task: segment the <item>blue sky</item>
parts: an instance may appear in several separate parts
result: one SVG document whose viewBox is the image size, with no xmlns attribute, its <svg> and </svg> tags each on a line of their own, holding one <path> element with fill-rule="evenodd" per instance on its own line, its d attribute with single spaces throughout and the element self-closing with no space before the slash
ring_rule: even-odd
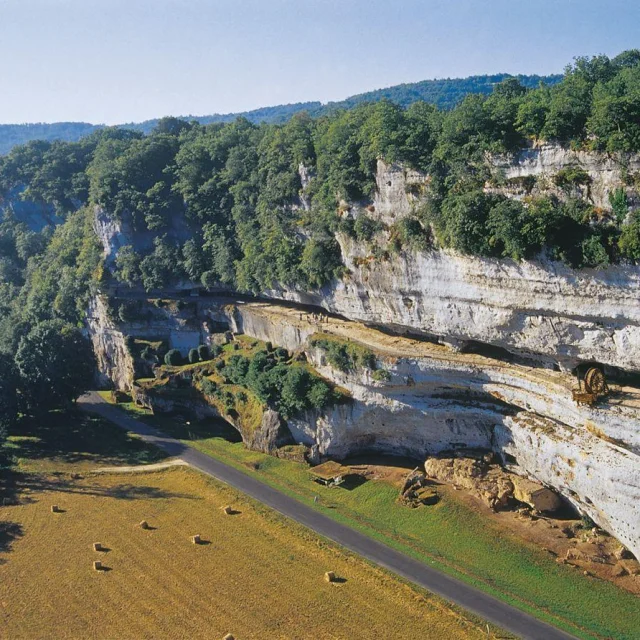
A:
<svg viewBox="0 0 640 640">
<path fill-rule="evenodd" d="M 0 0 L 0 119 L 1 123 L 74 120 L 113 124 L 167 115 L 224 113 L 289 102 L 338 100 L 358 92 L 423 79 L 499 72 L 544 73 L 558 72 L 577 55 L 615 54 L 625 49 L 640 47 L 640 1 L 629 0 L 261 0 Z"/>
</svg>

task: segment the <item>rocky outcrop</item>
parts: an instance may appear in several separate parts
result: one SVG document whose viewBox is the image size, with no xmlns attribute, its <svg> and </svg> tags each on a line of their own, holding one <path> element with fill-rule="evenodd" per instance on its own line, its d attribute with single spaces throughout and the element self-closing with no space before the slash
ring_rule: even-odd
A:
<svg viewBox="0 0 640 640">
<path fill-rule="evenodd" d="M 513 498 L 514 486 L 509 476 L 498 467 L 491 468 L 481 460 L 470 458 L 429 458 L 424 465 L 427 476 L 441 482 L 465 489 L 482 499 L 489 508 L 499 510 L 506 507 Z"/>
<path fill-rule="evenodd" d="M 491 463 L 491 454 L 483 457 L 444 457 L 430 458 L 424 463 L 427 476 L 441 482 L 463 488 L 477 496 L 489 507 L 494 510 L 503 509 L 515 501 L 528 505 L 536 512 L 554 513 L 563 505 L 557 494 L 540 483 L 505 471 L 501 466 Z"/>
<path fill-rule="evenodd" d="M 409 331 L 462 345 L 474 341 L 497 346 L 547 365 L 570 369 L 579 362 L 593 360 L 627 370 L 640 371 L 640 273 L 637 268 L 619 266 L 600 271 L 590 270 L 574 271 L 559 263 L 516 262 L 465 257 L 444 251 L 421 253 L 404 253 L 387 261 L 359 261 L 369 255 L 366 247 L 343 237 L 341 243 L 344 258 L 350 273 L 348 278 L 316 294 L 289 291 L 277 292 L 285 298 L 319 306 L 352 319 L 405 332 Z"/>
<path fill-rule="evenodd" d="M 111 319 L 107 299 L 96 295 L 91 301 L 86 315 L 87 329 L 92 342 L 97 362 L 97 373 L 99 386 L 110 387 L 123 391 L 131 391 L 134 380 L 134 363 L 126 343 L 125 335 L 120 327 Z"/>
<path fill-rule="evenodd" d="M 249 448 L 266 453 L 272 454 L 282 447 L 295 443 L 286 423 L 277 412 L 271 409 L 267 409 L 263 414 L 260 428 L 256 430 L 248 436 L 245 442 Z"/>
<path fill-rule="evenodd" d="M 565 373 L 452 350 L 438 344 L 385 334 L 362 324 L 283 305 L 202 298 L 186 307 L 154 307 L 148 324 L 129 324 L 142 337 L 145 327 L 163 330 L 167 338 L 180 329 L 200 327 L 199 341 L 206 342 L 208 323 L 279 345 L 291 351 L 302 351 L 320 374 L 349 393 L 350 400 L 321 411 L 312 411 L 289 419 L 286 425 L 270 412 L 264 415 L 260 429 L 247 428 L 231 416 L 223 416 L 237 427 L 246 443 L 266 452 L 291 441 L 304 445 L 319 457 L 340 459 L 364 452 L 382 452 L 425 459 L 446 452 L 471 448 L 495 452 L 512 473 L 539 483 L 534 486 L 515 482 L 510 495 L 539 508 L 549 496 L 538 485 L 552 488 L 618 538 L 635 553 L 640 555 L 640 476 L 640 393 L 629 388 L 593 407 L 576 405 L 571 396 L 574 379 Z M 323 348 L 311 344 L 318 333 L 340 340 L 352 340 L 371 349 L 384 376 L 377 376 L 369 369 L 342 371 L 332 367 Z M 114 327 L 94 326 L 106 334 L 93 342 L 100 348 L 113 348 Z M 110 358 L 99 358 L 100 362 L 109 364 Z"/>
<path fill-rule="evenodd" d="M 512 475 L 511 480 L 514 486 L 513 498 L 517 501 L 528 505 L 537 512 L 546 513 L 552 513 L 561 508 L 562 503 L 557 494 L 540 483 L 516 475 Z"/>
<path fill-rule="evenodd" d="M 626 545 L 636 556 L 640 558 L 640 456 L 595 434 L 587 428 L 575 429 L 559 421 L 549 420 L 528 412 L 523 412 L 507 418 L 495 427 L 493 448 L 502 454 L 509 468 L 525 474 L 553 488 L 566 497 L 584 513 Z M 636 430 L 640 421 L 636 418 Z"/>
<path fill-rule="evenodd" d="M 561 198 L 567 195 L 560 189 L 555 189 L 553 178 L 562 170 L 579 168 L 589 176 L 589 183 L 576 186 L 574 196 L 582 197 L 601 209 L 610 209 L 609 194 L 619 188 L 625 189 L 632 205 L 637 207 L 640 203 L 637 191 L 625 183 L 624 176 L 640 171 L 640 155 L 628 153 L 611 154 L 600 152 L 573 150 L 556 144 L 545 143 L 524 149 L 516 153 L 489 157 L 488 162 L 494 169 L 498 170 L 506 181 L 530 177 L 536 178 L 536 184 L 533 188 L 532 194 L 545 195 L 552 193 Z M 506 195 L 514 195 L 507 186 L 504 191 Z"/>
<path fill-rule="evenodd" d="M 560 263 L 544 260 L 519 262 L 463 256 L 446 250 L 373 254 L 370 245 L 339 234 L 338 238 L 348 274 L 315 292 L 283 288 L 263 292 L 265 296 L 315 305 L 348 318 L 391 329 L 437 338 L 444 343 L 464 349 L 471 341 L 496 346 L 549 367 L 573 368 L 579 362 L 591 360 L 629 371 L 640 371 L 640 270 L 633 266 L 619 265 L 600 270 L 573 270 Z M 550 176 L 569 166 L 582 166 L 591 178 L 591 198 L 604 208 L 609 208 L 608 193 L 621 186 L 628 190 L 632 205 L 636 196 L 625 186 L 624 173 L 640 170 L 640 156 L 612 157 L 602 154 L 572 151 L 549 145 L 487 160 L 495 170 L 512 177 L 538 175 Z M 379 160 L 376 178 L 377 193 L 371 205 L 350 205 L 350 216 L 367 215 L 389 225 L 411 214 L 422 204 L 429 177 Z M 114 223 L 102 210 L 96 209 L 96 230 L 104 246 L 108 262 L 113 260 L 118 248 L 129 243 L 142 250 L 152 247 L 152 234 L 135 232 L 126 218 Z M 190 235 L 182 213 L 171 217 L 170 236 L 183 240 Z M 312 175 L 302 166 L 301 181 L 308 185 Z"/>
<path fill-rule="evenodd" d="M 437 345 L 388 335 L 355 323 L 311 314 L 267 304 L 239 304 L 233 314 L 237 328 L 275 344 L 286 342 L 288 350 L 303 349 L 318 372 L 350 392 L 351 401 L 320 412 L 310 412 L 287 421 L 294 440 L 317 450 L 321 456 L 340 459 L 363 452 L 381 452 L 425 458 L 447 451 L 471 448 L 496 452 L 510 471 L 536 483 L 514 482 L 512 495 L 542 511 L 555 501 L 541 485 L 554 489 L 635 552 L 640 554 L 640 475 L 640 394 L 634 389 L 623 389 L 619 395 L 594 407 L 577 406 L 571 397 L 572 377 L 564 373 L 500 361 L 475 354 L 456 353 Z M 309 337 L 314 331 L 356 341 L 373 349 L 379 366 L 387 371 L 386 381 L 377 381 L 370 370 L 343 372 L 330 367 L 323 350 L 309 345 Z"/>
<path fill-rule="evenodd" d="M 136 228 L 132 216 L 127 212 L 117 218 L 97 204 L 94 208 L 94 215 L 93 228 L 103 247 L 103 254 L 105 258 L 105 264 L 109 267 L 113 267 L 118 251 L 125 246 L 131 246 L 138 252 L 144 252 L 153 249 L 156 232 Z M 167 216 L 168 224 L 165 233 L 172 239 L 182 242 L 192 237 L 193 233 L 185 218 L 184 211 L 178 210 Z"/>
<path fill-rule="evenodd" d="M 634 266 L 619 265 L 599 270 L 590 269 L 574 270 L 561 263 L 543 259 L 520 262 L 464 256 L 445 250 L 419 252 L 407 251 L 375 257 L 369 245 L 339 234 L 338 238 L 348 275 L 318 291 L 279 289 L 265 292 L 270 296 L 319 306 L 348 318 L 405 332 L 422 334 L 462 348 L 471 341 L 494 345 L 552 367 L 573 368 L 578 362 L 592 360 L 623 369 L 640 372 L 640 270 Z M 608 192 L 624 186 L 623 166 L 640 168 L 640 156 L 628 156 L 622 162 L 606 155 L 571 151 L 549 146 L 526 150 L 514 157 L 493 159 L 494 166 L 514 176 L 542 173 L 550 175 L 568 166 L 583 166 L 592 178 L 591 191 L 602 206 L 608 209 Z M 428 177 L 379 161 L 376 179 L 378 190 L 372 206 L 353 206 L 349 213 L 353 217 L 367 215 L 389 225 L 413 213 L 420 205 Z M 636 196 L 630 190 L 631 204 Z"/>
</svg>

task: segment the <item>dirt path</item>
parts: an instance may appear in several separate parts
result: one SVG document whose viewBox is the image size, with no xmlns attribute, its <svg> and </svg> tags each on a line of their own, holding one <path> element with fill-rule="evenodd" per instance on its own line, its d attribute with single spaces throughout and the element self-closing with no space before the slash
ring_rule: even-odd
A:
<svg viewBox="0 0 640 640">
<path fill-rule="evenodd" d="M 141 473 L 157 471 L 177 466 L 188 466 L 188 463 L 181 459 L 175 459 L 156 463 L 141 465 L 129 466 L 107 467 L 94 470 L 91 473 L 98 474 Z"/>
</svg>

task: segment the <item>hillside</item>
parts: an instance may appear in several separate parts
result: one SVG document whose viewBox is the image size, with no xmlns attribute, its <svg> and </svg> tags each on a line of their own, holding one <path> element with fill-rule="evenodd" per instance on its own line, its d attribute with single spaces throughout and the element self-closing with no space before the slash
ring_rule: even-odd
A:
<svg viewBox="0 0 640 640">
<path fill-rule="evenodd" d="M 507 78 L 510 74 L 497 74 L 455 79 L 428 80 L 415 83 L 403 84 L 352 96 L 342 101 L 328 103 L 324 105 L 320 102 L 309 102 L 266 107 L 244 112 L 201 116 L 184 116 L 188 120 L 195 120 L 204 125 L 219 122 L 230 122 L 241 116 L 253 123 L 284 123 L 294 114 L 305 111 L 315 117 L 327 114 L 340 109 L 349 109 L 364 102 L 377 102 L 385 98 L 405 107 L 416 101 L 425 101 L 442 108 L 452 108 L 466 95 L 471 93 L 490 94 L 496 84 Z M 11 124 L 0 125 L 0 155 L 8 153 L 13 147 L 33 140 L 60 141 L 75 142 L 103 126 L 77 122 L 59 123 Z M 563 77 L 559 75 L 542 76 L 534 75 L 517 75 L 518 80 L 526 87 L 536 87 L 542 82 L 550 86 L 557 83 Z M 152 119 L 139 123 L 127 123 L 120 126 L 123 128 L 149 133 L 156 127 L 160 119 Z"/>
<path fill-rule="evenodd" d="M 115 128 L 97 131 L 77 142 L 29 143 L 0 158 L 0 191 L 5 217 L 0 227 L 0 351 L 6 354 L 0 373 L 0 415 L 9 424 L 17 418 L 16 387 L 22 404 L 57 407 L 90 384 L 94 353 L 104 381 L 134 393 L 142 406 L 229 417 L 249 446 L 268 441 L 277 450 L 287 435 L 314 460 L 370 452 L 400 454 L 421 460 L 453 450 L 481 449 L 496 456 L 509 470 L 557 491 L 585 517 L 616 537 L 630 552 L 640 555 L 639 416 L 640 330 L 640 123 L 640 50 L 576 60 L 557 85 L 528 88 L 513 77 L 500 82 L 490 95 L 470 94 L 450 110 L 419 101 L 405 107 L 389 101 L 362 104 L 318 118 L 298 113 L 282 124 L 256 124 L 244 119 L 211 127 L 167 117 L 149 134 Z M 589 371 L 610 380 L 597 391 L 585 391 Z M 253 295 L 278 306 L 265 310 L 247 302 Z M 242 300 L 235 305 L 219 304 L 221 292 Z M 617 567 L 621 578 L 637 568 Z M 591 547 L 584 554 L 602 559 Z M 251 352 L 237 336 L 246 335 Z"/>
</svg>

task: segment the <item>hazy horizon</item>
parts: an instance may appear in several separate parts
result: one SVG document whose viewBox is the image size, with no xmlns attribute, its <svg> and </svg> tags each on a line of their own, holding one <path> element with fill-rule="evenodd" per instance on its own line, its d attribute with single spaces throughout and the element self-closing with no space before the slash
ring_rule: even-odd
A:
<svg viewBox="0 0 640 640">
<path fill-rule="evenodd" d="M 240 2 L 152 0 L 0 0 L 0 67 L 5 96 L 0 105 L 0 123 L 23 123 L 77 121 L 99 124 L 138 122 L 167 115 L 182 116 L 234 113 L 280 104 L 316 101 L 324 103 L 376 89 L 429 79 L 500 73 L 545 75 L 559 72 L 578 55 L 610 54 L 638 46 L 636 25 L 640 17 L 640 6 L 626 0 L 542 1 L 533 6 L 499 0 L 489 3 L 466 0 L 405 0 L 403 6 L 379 0 L 319 0 L 303 4 L 289 0 L 244 0 Z"/>
</svg>

